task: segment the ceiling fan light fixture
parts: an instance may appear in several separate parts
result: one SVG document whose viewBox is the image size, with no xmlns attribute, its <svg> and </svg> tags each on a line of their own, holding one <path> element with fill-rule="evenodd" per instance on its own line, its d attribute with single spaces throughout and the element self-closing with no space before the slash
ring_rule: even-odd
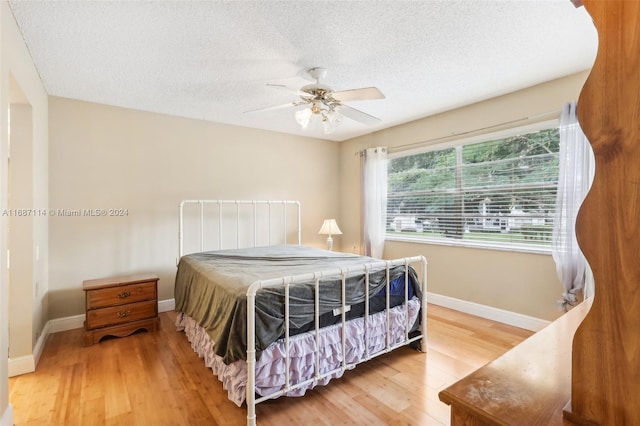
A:
<svg viewBox="0 0 640 426">
<path fill-rule="evenodd" d="M 306 106 L 303 110 L 295 111 L 294 118 L 304 131 L 311 125 L 313 130 L 323 130 L 325 134 L 333 132 L 342 122 L 344 117 L 366 125 L 377 125 L 381 120 L 364 112 L 342 103 L 346 101 L 382 99 L 386 97 L 375 87 L 365 87 L 334 92 L 329 86 L 320 84 L 320 79 L 326 75 L 326 69 L 319 67 L 307 69 L 307 75 L 315 80 L 315 84 L 308 84 L 299 89 L 293 89 L 286 86 L 275 84 L 268 84 L 269 87 L 290 92 L 297 95 L 300 99 L 286 104 L 251 110 L 244 112 L 253 112 L 280 109 L 280 108 Z"/>
<path fill-rule="evenodd" d="M 323 130 L 325 134 L 329 134 L 333 132 L 337 127 L 339 127 L 343 120 L 343 116 L 339 113 L 332 109 L 324 113 L 322 117 L 323 125 Z"/>
<path fill-rule="evenodd" d="M 294 116 L 296 121 L 304 131 L 308 128 L 311 123 L 313 128 L 317 128 L 321 127 L 325 134 L 330 134 L 343 122 L 343 116 L 333 108 L 333 104 L 327 107 L 319 102 L 314 102 L 308 107 L 297 111 Z"/>
<path fill-rule="evenodd" d="M 343 119 L 343 115 L 336 111 L 332 109 L 326 114 L 326 119 L 335 127 L 337 127 L 342 124 Z"/>
<path fill-rule="evenodd" d="M 304 131 L 311 126 L 311 130 L 316 131 L 323 130 L 325 134 L 331 133 L 340 126 L 345 116 L 348 118 L 367 125 L 377 124 L 381 119 L 372 116 L 342 103 L 343 101 L 360 100 L 384 99 L 384 95 L 375 87 L 365 87 L 334 92 L 330 87 L 320 84 L 320 79 L 326 75 L 326 68 L 315 67 L 308 70 L 307 74 L 315 80 L 315 84 L 309 84 L 297 90 L 282 85 L 272 84 L 267 85 L 280 90 L 285 90 L 298 95 L 299 100 L 287 104 L 247 111 L 252 112 L 277 109 L 285 107 L 298 107 L 305 104 L 305 108 L 295 112 L 294 118 Z"/>
<path fill-rule="evenodd" d="M 295 113 L 295 118 L 298 124 L 304 129 L 308 127 L 310 120 L 313 114 L 311 108 L 305 108 L 301 110 L 300 110 Z"/>
<path fill-rule="evenodd" d="M 335 127 L 331 125 L 329 121 L 325 119 L 324 119 L 322 123 L 322 126 L 324 134 L 331 134 L 335 129 Z"/>
</svg>

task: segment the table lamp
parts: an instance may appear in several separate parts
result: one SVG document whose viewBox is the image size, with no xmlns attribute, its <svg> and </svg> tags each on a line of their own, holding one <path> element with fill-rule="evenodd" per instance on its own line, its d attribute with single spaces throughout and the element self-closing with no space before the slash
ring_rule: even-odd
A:
<svg viewBox="0 0 640 426">
<path fill-rule="evenodd" d="M 342 233 L 337 224 L 335 219 L 325 219 L 319 232 L 319 234 L 324 235 L 328 235 L 327 242 L 327 250 L 331 251 L 333 246 L 333 242 L 332 235 L 341 235 Z"/>
</svg>

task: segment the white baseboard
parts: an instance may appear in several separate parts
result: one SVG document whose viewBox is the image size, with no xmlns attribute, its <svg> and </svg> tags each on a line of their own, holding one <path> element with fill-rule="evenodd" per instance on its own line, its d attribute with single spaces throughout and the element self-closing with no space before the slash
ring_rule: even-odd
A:
<svg viewBox="0 0 640 426">
<path fill-rule="evenodd" d="M 549 321 L 489 306 L 428 292 L 427 297 L 428 302 L 436 305 L 441 306 L 484 318 L 532 331 L 538 331 L 550 323 Z"/>
<path fill-rule="evenodd" d="M 171 311 L 175 309 L 175 299 L 169 299 L 167 300 L 159 301 L 158 304 L 158 311 L 160 312 L 164 312 Z"/>
<path fill-rule="evenodd" d="M 17 358 L 8 358 L 8 377 L 12 377 L 32 372 L 34 371 L 42 353 L 46 339 L 50 331 L 50 324 L 48 321 L 36 342 L 31 355 L 22 356 Z"/>
<path fill-rule="evenodd" d="M 75 329 L 84 327 L 85 316 L 84 314 L 78 315 L 61 318 L 54 319 L 48 321 L 47 325 L 49 328 L 49 333 L 55 333 Z"/>
<path fill-rule="evenodd" d="M 11 404 L 10 405 L 9 403 L 4 412 L 0 418 L 0 426 L 11 426 L 14 424 L 13 421 L 13 408 Z"/>
<path fill-rule="evenodd" d="M 8 376 L 11 377 L 35 371 L 38 362 L 44 348 L 44 345 L 49 334 L 59 332 L 80 328 L 84 327 L 85 314 L 54 319 L 47 322 L 43 330 L 34 347 L 33 354 L 15 358 L 9 358 L 8 363 Z M 174 310 L 175 304 L 175 299 L 162 300 L 158 302 L 158 312 L 164 312 Z"/>
<path fill-rule="evenodd" d="M 41 355 L 47 338 L 50 333 L 50 324 L 51 323 L 47 322 L 36 342 L 33 352 L 34 357 L 35 365 L 37 365 L 39 361 Z"/>
<path fill-rule="evenodd" d="M 8 377 L 12 377 L 28 373 L 35 371 L 35 365 L 36 367 L 35 359 L 33 354 L 12 358 L 8 358 Z"/>
</svg>

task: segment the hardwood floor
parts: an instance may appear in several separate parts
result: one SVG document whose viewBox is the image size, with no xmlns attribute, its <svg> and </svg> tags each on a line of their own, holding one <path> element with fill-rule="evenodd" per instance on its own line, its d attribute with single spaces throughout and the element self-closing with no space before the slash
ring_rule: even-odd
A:
<svg viewBox="0 0 640 426">
<path fill-rule="evenodd" d="M 240 425 L 246 424 L 246 410 L 229 401 L 221 384 L 192 350 L 183 333 L 175 330 L 175 312 L 160 313 L 161 325 L 159 331 L 137 333 L 129 337 L 108 339 L 89 347 L 82 347 L 82 328 L 49 335 L 36 372 L 9 379 L 10 402 L 13 406 L 15 425 Z M 449 425 L 449 407 L 439 401 L 437 395 L 440 390 L 493 359 L 529 336 L 530 332 L 430 304 L 428 314 L 428 351 L 427 355 L 405 347 L 362 364 L 327 386 L 314 388 L 302 398 L 281 398 L 257 405 L 258 425 L 300 425 L 304 424 L 341 425 Z"/>
</svg>

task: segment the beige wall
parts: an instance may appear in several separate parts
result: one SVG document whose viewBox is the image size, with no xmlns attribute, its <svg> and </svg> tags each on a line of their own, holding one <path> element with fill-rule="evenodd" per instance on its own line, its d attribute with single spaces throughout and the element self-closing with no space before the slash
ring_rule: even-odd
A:
<svg viewBox="0 0 640 426">
<path fill-rule="evenodd" d="M 0 2 L 0 212 L 23 207 L 11 204 L 8 198 L 8 176 L 9 133 L 8 112 L 11 104 L 27 111 L 28 120 L 22 123 L 32 129 L 24 129 L 27 136 L 19 141 L 32 146 L 16 148 L 31 157 L 24 162 L 30 166 L 31 170 L 19 170 L 27 175 L 25 179 L 31 192 L 29 200 L 34 207 L 47 206 L 48 188 L 48 102 L 46 93 L 6 2 Z M 28 282 L 10 283 L 5 253 L 8 246 L 8 218 L 0 215 L 0 354 L 6 354 L 11 339 L 11 359 L 32 357 L 32 349 L 35 343 L 35 334 L 41 333 L 47 313 L 48 259 L 48 222 L 46 217 L 30 218 L 27 232 L 13 231 L 11 238 L 32 253 L 38 253 L 38 257 L 33 256 L 20 259 L 27 270 Z M 0 356 L 0 424 L 11 419 L 8 403 L 8 378 L 9 361 L 6 357 Z M 12 293 L 11 306 L 15 303 L 24 309 L 16 315 L 9 316 L 8 301 L 10 288 L 19 290 Z M 9 337 L 9 322 L 23 322 L 23 327 L 12 331 Z M 35 293 L 36 281 L 39 291 Z"/>
<path fill-rule="evenodd" d="M 32 316 L 23 314 L 32 310 L 34 291 L 34 273 L 33 269 L 34 257 L 33 234 L 34 220 L 39 219 L 31 215 L 22 216 L 7 216 L 8 230 L 8 244 L 11 255 L 9 274 L 9 288 L 10 344 L 9 359 L 31 354 L 36 337 L 27 339 L 15 338 L 25 334 L 25 330 L 33 330 L 37 328 L 33 321 Z M 33 200 L 33 156 L 32 135 L 32 108 L 28 105 L 11 103 L 10 131 L 9 209 L 34 209 Z"/>
<path fill-rule="evenodd" d="M 178 205 L 182 199 L 293 199 L 302 201 L 303 235 L 304 244 L 322 246 L 325 240 L 317 234 L 323 218 L 337 216 L 339 199 L 339 145 L 333 142 L 181 118 L 60 98 L 50 97 L 50 209 L 70 209 L 122 208 L 129 210 L 126 217 L 50 217 L 50 319 L 85 313 L 82 280 L 136 272 L 153 272 L 160 276 L 159 299 L 172 299 L 177 251 Z"/>
<path fill-rule="evenodd" d="M 576 99 L 589 72 L 583 72 L 503 96 L 347 141 L 341 144 L 341 206 L 340 225 L 343 231 L 342 242 L 344 248 L 360 250 L 360 192 L 359 157 L 353 154 L 367 147 L 385 146 L 400 152 L 404 145 L 415 144 L 429 145 L 429 141 L 457 134 L 465 134 L 490 127 L 486 132 L 533 123 L 549 117 L 544 113 L 560 110 L 564 102 Z M 388 258 L 421 254 L 427 257 L 429 264 L 429 291 L 438 294 L 494 307 L 552 321 L 561 313 L 555 307 L 562 291 L 551 255 L 529 254 L 399 242 L 386 242 L 384 256 Z"/>
</svg>

